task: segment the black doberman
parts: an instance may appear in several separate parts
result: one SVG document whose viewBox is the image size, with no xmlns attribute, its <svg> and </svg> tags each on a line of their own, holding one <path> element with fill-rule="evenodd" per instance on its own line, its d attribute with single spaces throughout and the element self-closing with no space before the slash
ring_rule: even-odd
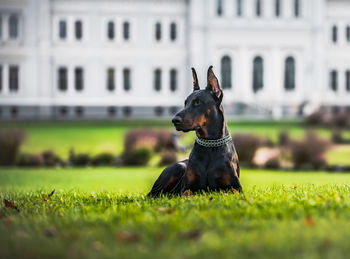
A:
<svg viewBox="0 0 350 259">
<path fill-rule="evenodd" d="M 156 181 L 149 194 L 150 197 L 156 197 L 162 194 L 168 194 L 181 195 L 186 192 L 229 190 L 233 189 L 242 192 L 242 187 L 239 180 L 240 172 L 238 161 L 238 157 L 226 124 L 223 108 L 221 104 L 223 97 L 223 93 L 220 88 L 218 80 L 212 70 L 212 66 L 208 68 L 207 79 L 207 87 L 203 90 L 200 89 L 196 72 L 192 67 L 193 83 L 194 87 L 192 93 L 186 98 L 184 109 L 177 113 L 172 120 L 176 130 L 186 132 L 194 130 L 197 136 L 193 149 L 188 160 L 178 162 L 166 168 Z"/>
</svg>

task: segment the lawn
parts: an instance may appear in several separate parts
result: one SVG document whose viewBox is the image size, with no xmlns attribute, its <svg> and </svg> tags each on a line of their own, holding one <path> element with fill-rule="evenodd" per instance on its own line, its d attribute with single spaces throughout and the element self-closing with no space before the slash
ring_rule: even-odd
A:
<svg viewBox="0 0 350 259">
<path fill-rule="evenodd" d="M 203 194 L 185 198 L 176 197 L 172 198 L 147 199 L 145 195 L 162 168 L 143 168 L 29 169 L 0 169 L 0 198 L 14 201 L 19 211 L 0 204 L 0 258 L 174 258 L 346 258 L 350 252 L 348 241 L 350 237 L 350 175 L 344 174 L 276 172 L 243 169 L 241 178 L 245 196 L 231 193 Z M 50 198 L 47 194 L 54 189 L 55 193 Z"/>
<path fill-rule="evenodd" d="M 27 123 L 23 122 L 9 122 L 0 124 L 0 128 L 22 128 L 26 133 L 27 137 L 22 148 L 22 152 L 36 153 L 49 149 L 54 151 L 64 158 L 68 158 L 70 148 L 74 148 L 76 152 L 83 152 L 93 154 L 104 152 L 110 152 L 120 154 L 123 150 L 123 142 L 125 133 L 129 130 L 148 127 L 173 129 L 170 120 L 154 120 L 150 121 L 128 121 L 106 122 L 31 122 Z M 321 136 L 330 140 L 331 134 L 331 130 L 324 128 L 311 128 L 306 126 L 299 121 L 229 121 L 228 124 L 230 130 L 233 134 L 241 132 L 255 134 L 276 142 L 280 132 L 287 131 L 292 138 L 301 138 L 306 130 L 314 130 Z M 346 164 L 350 164 L 350 159 L 346 158 L 350 156 L 349 148 L 339 148 L 330 151 L 328 155 L 331 162 Z M 191 133 L 182 134 L 182 141 L 189 145 L 193 143 L 194 136 L 193 132 Z M 344 136 L 350 138 L 350 130 L 345 132 Z"/>
</svg>

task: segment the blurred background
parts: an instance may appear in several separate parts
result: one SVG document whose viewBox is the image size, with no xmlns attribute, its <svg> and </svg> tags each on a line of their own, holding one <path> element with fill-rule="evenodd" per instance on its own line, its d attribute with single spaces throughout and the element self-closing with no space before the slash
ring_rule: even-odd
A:
<svg viewBox="0 0 350 259">
<path fill-rule="evenodd" d="M 192 90 L 191 66 L 196 68 L 201 87 L 206 87 L 206 69 L 212 64 L 224 92 L 224 107 L 242 164 L 255 167 L 319 169 L 335 171 L 346 171 L 350 162 L 350 137 L 349 126 L 350 102 L 350 1 L 340 0 L 105 0 L 0 0 L 0 114 L 2 165 L 34 166 L 97 165 L 164 165 L 188 155 L 195 134 L 180 134 L 173 132 L 170 119 L 183 105 L 184 99 Z"/>
</svg>

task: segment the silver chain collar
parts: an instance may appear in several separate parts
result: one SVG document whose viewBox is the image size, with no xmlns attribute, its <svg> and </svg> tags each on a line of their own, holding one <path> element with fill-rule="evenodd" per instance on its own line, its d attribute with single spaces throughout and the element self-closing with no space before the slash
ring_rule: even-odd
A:
<svg viewBox="0 0 350 259">
<path fill-rule="evenodd" d="M 200 145 L 206 147 L 217 147 L 222 146 L 232 141 L 231 135 L 229 134 L 223 138 L 219 139 L 213 140 L 202 139 L 197 136 L 196 137 L 196 142 Z"/>
</svg>

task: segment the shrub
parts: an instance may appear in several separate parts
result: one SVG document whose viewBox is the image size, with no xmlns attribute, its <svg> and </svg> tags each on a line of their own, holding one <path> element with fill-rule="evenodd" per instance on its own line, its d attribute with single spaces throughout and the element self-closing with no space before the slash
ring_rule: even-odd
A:
<svg viewBox="0 0 350 259">
<path fill-rule="evenodd" d="M 320 125 L 324 123 L 324 113 L 320 111 L 316 111 L 312 113 L 306 117 L 306 123 L 310 125 L 317 126 L 315 125 Z"/>
<path fill-rule="evenodd" d="M 280 164 L 280 160 L 277 158 L 272 158 L 267 161 L 266 162 L 264 166 L 264 168 L 269 169 L 279 169 L 281 165 Z"/>
<path fill-rule="evenodd" d="M 311 132 L 307 132 L 303 140 L 299 141 L 295 141 L 291 142 L 291 156 L 294 167 L 298 169 L 303 168 L 310 168 L 319 169 L 322 163 L 322 166 L 327 164 L 324 158 L 324 153 L 326 152 L 330 145 L 328 141 L 321 139 L 315 134 Z"/>
<path fill-rule="evenodd" d="M 147 165 L 152 155 L 152 153 L 150 149 L 146 148 L 142 148 L 138 149 L 130 150 L 124 152 L 122 156 L 122 160 L 124 165 L 139 166 Z"/>
<path fill-rule="evenodd" d="M 256 150 L 264 144 L 264 140 L 261 138 L 257 136 L 249 134 L 238 134 L 234 135 L 233 140 L 235 146 L 238 154 L 239 160 L 242 164 L 251 165 L 253 165 L 253 160 Z"/>
<path fill-rule="evenodd" d="M 159 163 L 160 166 L 169 165 L 174 163 L 177 162 L 177 156 L 175 152 L 167 151 L 165 152 L 163 152 L 161 156 L 161 159 Z"/>
<path fill-rule="evenodd" d="M 91 155 L 82 153 L 80 154 L 75 154 L 74 150 L 71 149 L 70 152 L 69 157 L 69 161 L 72 166 L 85 166 L 89 165 L 90 161 L 90 156 Z"/>
<path fill-rule="evenodd" d="M 42 151 L 42 156 L 44 163 L 45 166 L 48 167 L 52 167 L 56 166 L 61 165 L 63 164 L 63 160 L 51 150 L 47 150 L 43 152 Z"/>
<path fill-rule="evenodd" d="M 176 150 L 176 135 L 172 134 L 170 131 L 166 130 L 161 130 L 157 132 L 157 140 L 156 151 L 167 150 Z"/>
<path fill-rule="evenodd" d="M 279 146 L 285 146 L 289 144 L 290 140 L 289 133 L 285 131 L 283 131 L 279 133 L 278 138 L 278 142 Z"/>
<path fill-rule="evenodd" d="M 102 153 L 95 156 L 91 159 L 91 164 L 95 166 L 107 166 L 114 165 L 116 161 L 116 156 L 114 154 L 108 153 Z"/>
<path fill-rule="evenodd" d="M 29 167 L 39 167 L 44 166 L 44 160 L 41 154 L 35 154 L 21 153 L 18 158 L 17 163 L 18 166 Z"/>
<path fill-rule="evenodd" d="M 23 131 L 18 129 L 0 129 L 0 165 L 6 166 L 15 164 L 17 156 L 18 156 L 20 149 L 21 146 L 25 138 L 25 135 Z"/>
<path fill-rule="evenodd" d="M 349 122 L 349 116 L 347 114 L 343 113 L 338 113 L 340 114 L 334 114 L 331 119 L 331 123 L 333 127 L 340 128 L 344 128 L 348 126 Z"/>
</svg>

